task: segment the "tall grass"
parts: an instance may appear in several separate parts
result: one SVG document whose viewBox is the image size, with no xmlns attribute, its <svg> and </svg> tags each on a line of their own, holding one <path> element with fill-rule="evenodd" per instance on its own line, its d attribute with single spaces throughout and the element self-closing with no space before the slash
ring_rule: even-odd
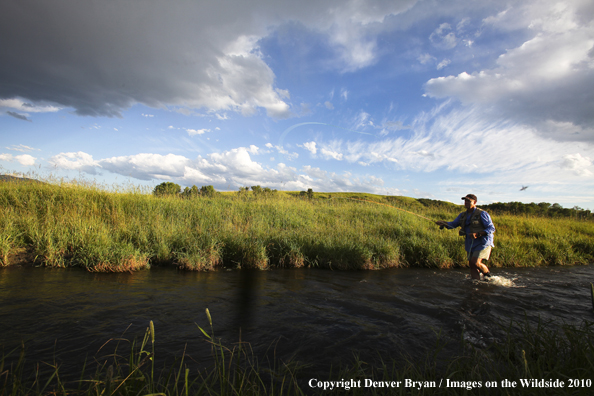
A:
<svg viewBox="0 0 594 396">
<path fill-rule="evenodd" d="M 131 271 L 166 264 L 189 270 L 211 270 L 221 266 L 242 268 L 301 267 L 306 266 L 333 269 L 378 269 L 392 267 L 417 267 L 448 268 L 467 265 L 463 242 L 456 232 L 441 230 L 429 221 L 397 209 L 403 209 L 436 220 L 452 220 L 463 208 L 453 205 L 427 206 L 412 198 L 349 193 L 315 194 L 313 200 L 281 192 L 273 196 L 258 198 L 249 194 L 221 194 L 211 198 L 182 199 L 178 197 L 157 197 L 135 188 L 108 191 L 96 185 L 58 182 L 46 183 L 24 183 L 2 182 L 0 186 L 0 266 L 24 260 L 23 256 L 39 265 L 54 267 L 78 266 L 91 271 Z M 594 262 L 594 223 L 573 220 L 507 216 L 493 217 L 497 230 L 491 265 L 498 267 L 585 264 Z M 349 199 L 358 198 L 375 201 L 383 205 Z"/>
</svg>

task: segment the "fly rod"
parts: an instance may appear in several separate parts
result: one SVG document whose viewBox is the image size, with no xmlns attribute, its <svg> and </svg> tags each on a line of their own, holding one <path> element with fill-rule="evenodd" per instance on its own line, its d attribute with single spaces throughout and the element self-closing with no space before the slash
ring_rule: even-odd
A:
<svg viewBox="0 0 594 396">
<path fill-rule="evenodd" d="M 367 202 L 371 203 L 385 206 L 398 210 L 408 213 L 421 218 L 432 222 L 435 223 L 435 221 L 426 217 L 397 207 L 390 205 L 374 201 L 362 199 L 346 197 L 338 197 L 336 198 L 343 199 L 347 199 L 356 201 Z M 448 226 L 448 230 L 449 229 L 453 228 Z"/>
</svg>

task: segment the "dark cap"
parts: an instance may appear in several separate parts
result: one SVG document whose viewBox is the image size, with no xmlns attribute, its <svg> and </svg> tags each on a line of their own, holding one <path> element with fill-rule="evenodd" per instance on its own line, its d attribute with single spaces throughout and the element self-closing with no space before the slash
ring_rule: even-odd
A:
<svg viewBox="0 0 594 396">
<path fill-rule="evenodd" d="M 467 194 L 466 196 L 461 198 L 462 200 L 466 199 L 470 199 L 475 201 L 476 202 L 478 201 L 476 195 L 472 194 Z"/>
</svg>

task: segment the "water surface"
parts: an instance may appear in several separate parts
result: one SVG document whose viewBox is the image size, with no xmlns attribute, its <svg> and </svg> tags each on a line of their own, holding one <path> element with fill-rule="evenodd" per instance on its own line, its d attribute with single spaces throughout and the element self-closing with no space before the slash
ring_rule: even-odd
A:
<svg viewBox="0 0 594 396">
<path fill-rule="evenodd" d="M 215 335 L 230 345 L 238 340 L 240 328 L 242 340 L 250 342 L 257 354 L 264 354 L 272 345 L 276 356 L 284 360 L 295 359 L 313 364 L 319 368 L 352 360 L 353 354 L 372 359 L 378 355 L 396 357 L 402 354 L 419 357 L 436 342 L 436 333 L 441 331 L 442 340 L 450 340 L 453 351 L 462 336 L 479 348 L 503 336 L 502 323 L 509 323 L 509 319 L 579 324 L 584 320 L 594 321 L 589 283 L 594 279 L 594 266 L 508 269 L 494 269 L 495 281 L 486 283 L 468 280 L 467 270 L 394 269 L 378 271 L 334 271 L 310 269 L 281 269 L 266 271 L 221 271 L 205 273 L 183 272 L 168 268 L 155 268 L 130 274 L 97 274 L 75 269 L 56 269 L 21 267 L 10 267 L 0 270 L 0 347 L 6 352 L 24 342 L 29 361 L 59 361 L 65 370 L 75 370 L 87 358 L 92 358 L 107 340 L 120 337 L 131 339 L 142 335 L 150 320 L 154 321 L 157 337 L 157 355 L 163 357 L 180 356 L 184 351 L 197 362 L 205 362 L 211 349 L 196 326 L 210 329 L 205 313 L 207 307 L 213 318 Z"/>
</svg>

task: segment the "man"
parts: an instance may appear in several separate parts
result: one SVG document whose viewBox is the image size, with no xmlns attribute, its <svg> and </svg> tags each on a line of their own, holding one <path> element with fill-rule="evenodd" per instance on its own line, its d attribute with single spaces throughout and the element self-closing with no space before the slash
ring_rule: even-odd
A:
<svg viewBox="0 0 594 396">
<path fill-rule="evenodd" d="M 466 211 L 459 214 L 453 222 L 437 221 L 437 225 L 451 229 L 461 226 L 460 235 L 466 236 L 465 243 L 465 249 L 468 253 L 469 266 L 472 279 L 480 279 L 481 272 L 485 278 L 491 276 L 488 267 L 481 261 L 489 259 L 491 250 L 493 246 L 493 236 L 495 229 L 490 215 L 485 211 L 477 207 L 476 208 L 477 198 L 474 194 L 468 194 L 463 198 Z"/>
</svg>

